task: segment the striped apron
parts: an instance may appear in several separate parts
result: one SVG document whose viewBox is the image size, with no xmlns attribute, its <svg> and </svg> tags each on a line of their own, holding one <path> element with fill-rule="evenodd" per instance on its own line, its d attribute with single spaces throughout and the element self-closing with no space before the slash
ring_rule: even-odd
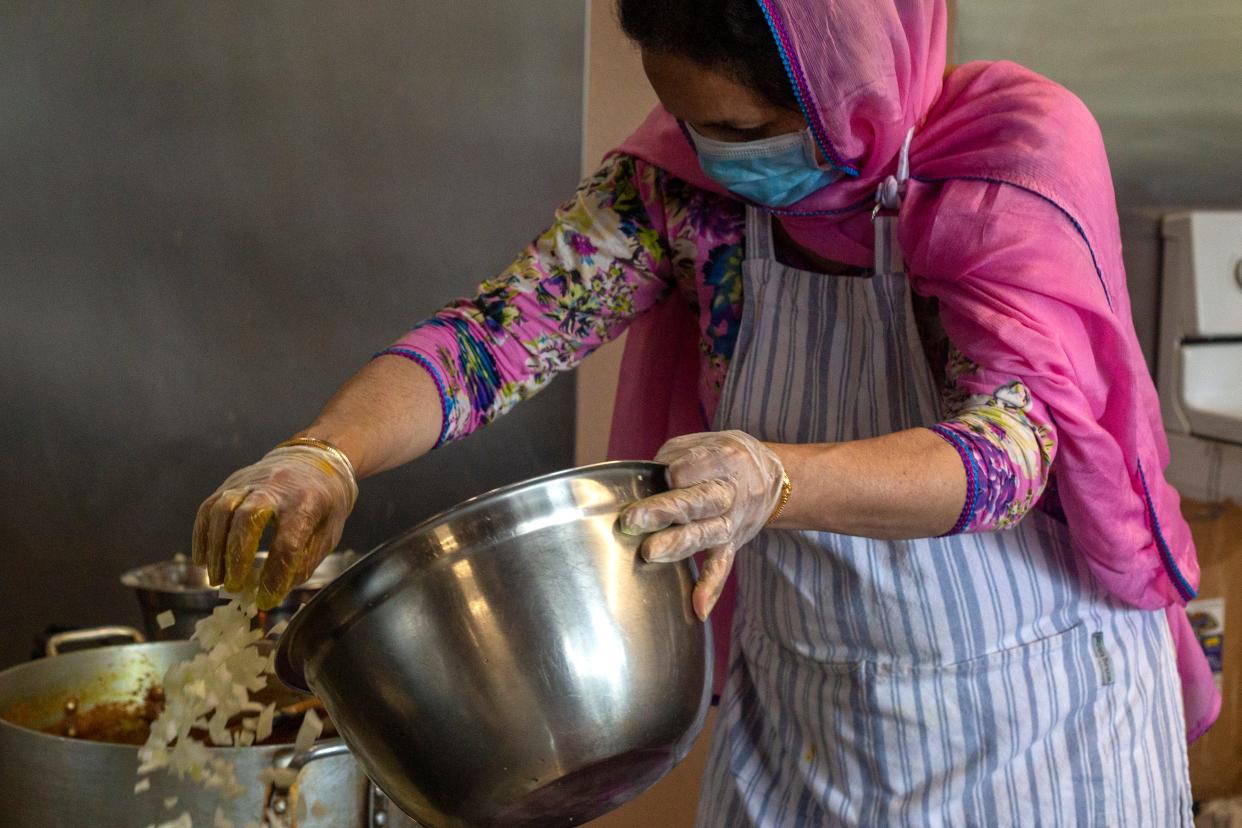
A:
<svg viewBox="0 0 1242 828">
<path fill-rule="evenodd" d="M 1103 592 L 1069 548 L 1066 526 L 1037 509 L 1009 531 L 905 541 L 874 540 L 822 532 L 765 530 L 737 555 L 738 596 L 729 668 L 699 807 L 699 826 L 1190 826 L 1191 802 L 1179 683 L 1165 615 L 1126 607 Z M 867 278 L 827 276 L 788 268 L 775 260 L 767 215 L 748 209 L 743 321 L 715 425 L 720 429 L 742 429 L 766 441 L 797 443 L 848 441 L 936 423 L 945 415 L 918 334 L 907 282 L 901 273 L 877 273 Z"/>
</svg>

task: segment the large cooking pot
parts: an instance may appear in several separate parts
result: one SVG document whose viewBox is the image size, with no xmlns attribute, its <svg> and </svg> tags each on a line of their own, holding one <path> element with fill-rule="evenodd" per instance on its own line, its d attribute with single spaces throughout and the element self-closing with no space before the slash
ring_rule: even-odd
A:
<svg viewBox="0 0 1242 828">
<path fill-rule="evenodd" d="M 281 814 L 294 810 L 289 790 L 260 784 L 258 773 L 272 765 L 299 767 L 298 794 L 306 799 L 306 815 L 295 823 L 301 828 L 413 825 L 381 799 L 372 799 L 369 783 L 341 740 L 325 740 L 298 756 L 290 746 L 214 748 L 235 764 L 238 780 L 249 786 L 246 794 L 231 801 L 164 772 L 150 774 L 150 791 L 134 795 L 138 764 L 137 746 L 86 741 L 47 734 L 36 729 L 59 722 L 70 698 L 82 709 L 101 702 L 139 700 L 171 665 L 200 651 L 193 641 L 122 645 L 79 651 L 18 665 L 0 673 L 0 828 L 47 828 L 67 826 L 98 828 L 135 828 L 168 820 L 189 810 L 195 825 L 212 826 L 217 806 L 238 826 L 260 820 L 268 807 Z M 177 796 L 177 803 L 170 811 L 163 800 Z"/>
<path fill-rule="evenodd" d="M 599 815 L 644 791 L 685 756 L 701 729 L 710 701 L 711 652 L 709 631 L 692 612 L 693 563 L 647 564 L 637 554 L 638 539 L 617 531 L 617 512 L 627 503 L 666 489 L 664 466 L 626 461 L 557 473 L 485 494 L 429 520 L 375 550 L 321 591 L 294 619 L 277 646 L 277 675 L 293 687 L 314 690 L 368 774 L 400 807 L 426 826 L 575 825 Z"/>
<path fill-rule="evenodd" d="M 217 589 L 209 585 L 205 569 L 194 565 L 186 558 L 151 563 L 129 570 L 121 576 L 121 583 L 133 590 L 141 608 L 144 631 L 148 639 L 163 640 L 184 640 L 190 638 L 198 621 L 209 616 L 215 607 L 229 602 Z M 308 580 L 294 588 L 278 606 L 261 615 L 260 622 L 266 630 L 287 620 L 318 591 L 357 560 L 360 556 L 351 550 L 332 552 L 320 564 Z M 173 611 L 173 623 L 165 628 L 158 625 L 158 616 L 165 611 Z M 266 560 L 266 550 L 256 554 L 255 567 L 260 569 Z"/>
</svg>

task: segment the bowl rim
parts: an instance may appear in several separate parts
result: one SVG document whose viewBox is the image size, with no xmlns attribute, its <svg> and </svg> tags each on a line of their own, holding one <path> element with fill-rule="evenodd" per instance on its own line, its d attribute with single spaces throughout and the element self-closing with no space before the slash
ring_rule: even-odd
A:
<svg viewBox="0 0 1242 828">
<path fill-rule="evenodd" d="M 346 576 L 376 552 L 445 519 L 452 514 L 469 508 L 473 508 L 520 490 L 537 487 L 562 478 L 581 476 L 585 473 L 630 468 L 664 474 L 667 469 L 667 464 L 643 460 L 613 460 L 563 469 L 497 487 L 466 499 L 434 514 L 396 535 L 383 541 L 361 556 L 348 568 L 297 609 L 277 641 L 275 663 L 275 676 L 290 687 L 303 692 L 312 692 L 307 685 L 303 669 L 295 664 L 290 654 L 293 639 L 316 604 L 327 602 L 338 591 L 347 589 Z M 697 571 L 693 559 L 687 558 L 691 565 L 697 580 Z"/>
</svg>

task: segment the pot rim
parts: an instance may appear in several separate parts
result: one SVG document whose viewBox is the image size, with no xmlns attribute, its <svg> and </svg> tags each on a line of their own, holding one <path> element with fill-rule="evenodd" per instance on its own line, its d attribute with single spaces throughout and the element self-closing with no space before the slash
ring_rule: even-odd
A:
<svg viewBox="0 0 1242 828">
<path fill-rule="evenodd" d="M 16 664 L 0 671 L 0 687 L 14 675 L 46 669 L 45 665 L 57 663 L 67 659 L 72 660 L 79 656 L 105 657 L 109 655 L 126 654 L 134 648 L 141 648 L 146 651 L 183 648 L 192 642 L 179 640 L 123 644 L 84 649 Z M 93 751 L 110 751 L 116 753 L 136 753 L 141 746 L 73 738 L 45 732 L 22 725 L 0 716 L 0 728 L 17 732 L 26 737 L 40 738 L 61 744 L 73 744 L 76 748 Z M 206 745 L 212 751 L 246 751 L 257 750 L 274 752 L 292 745 L 224 746 Z M 6 710 L 19 700 L 5 702 L 2 709 Z"/>
<path fill-rule="evenodd" d="M 348 589 L 346 577 L 350 571 L 379 551 L 412 536 L 458 512 L 483 506 L 492 501 L 524 489 L 537 487 L 560 479 L 581 476 L 595 472 L 631 468 L 636 471 L 645 471 L 663 474 L 667 468 L 667 464 L 642 460 L 611 460 L 584 466 L 562 469 L 495 488 L 469 498 L 432 515 L 399 534 L 380 543 L 320 590 L 293 615 L 276 644 L 275 673 L 277 678 L 293 689 L 310 693 L 301 664 L 295 664 L 290 653 L 293 639 L 315 606 L 329 601 L 336 592 Z"/>
<path fill-rule="evenodd" d="M 156 651 L 182 647 L 194 643 L 187 640 L 152 641 L 88 648 L 17 664 L 0 671 L 0 689 L 8 678 L 19 673 L 45 669 L 44 665 L 79 656 L 103 656 L 114 655 L 137 648 Z M 74 738 L 48 733 L 22 725 L 0 716 L 0 733 L 11 730 L 24 738 L 51 740 L 48 744 L 73 745 L 76 750 L 135 755 L 142 746 Z M 255 751 L 278 756 L 283 751 L 293 751 L 293 744 L 219 746 L 206 743 L 208 749 L 226 756 L 238 754 L 250 757 L 257 755 Z M 337 736 L 315 741 L 317 746 L 341 739 Z M 6 710 L 21 699 L 3 703 L 1 710 Z"/>
<path fill-rule="evenodd" d="M 152 562 L 128 569 L 118 578 L 121 584 L 138 592 L 172 595 L 193 596 L 219 596 L 222 601 L 228 600 L 221 587 L 202 586 L 179 584 L 153 583 L 145 578 L 147 573 L 161 569 L 176 566 L 197 569 L 203 569 L 193 563 L 188 557 L 183 560 L 171 559 Z M 325 556 L 324 563 L 331 559 L 346 561 L 343 572 L 363 557 L 351 549 L 337 549 Z M 315 584 L 315 576 L 313 572 L 311 578 L 294 588 L 291 592 L 309 589 L 322 589 L 330 580 Z M 269 550 L 257 550 L 256 561 L 265 560 Z"/>
</svg>

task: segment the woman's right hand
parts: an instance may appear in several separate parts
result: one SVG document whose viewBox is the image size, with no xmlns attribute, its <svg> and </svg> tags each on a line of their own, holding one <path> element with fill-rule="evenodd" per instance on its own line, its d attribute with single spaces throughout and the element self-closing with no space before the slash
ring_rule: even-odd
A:
<svg viewBox="0 0 1242 828">
<path fill-rule="evenodd" d="M 252 568 L 260 540 L 268 523 L 275 521 L 275 531 L 258 584 L 257 602 L 260 609 L 269 610 L 278 604 L 296 584 L 308 579 L 320 562 L 335 548 L 358 493 L 354 471 L 344 454 L 317 446 L 301 444 L 275 448 L 256 463 L 236 471 L 199 507 L 193 533 L 193 563 L 206 567 L 210 583 L 232 592 L 242 592 Z"/>
</svg>

